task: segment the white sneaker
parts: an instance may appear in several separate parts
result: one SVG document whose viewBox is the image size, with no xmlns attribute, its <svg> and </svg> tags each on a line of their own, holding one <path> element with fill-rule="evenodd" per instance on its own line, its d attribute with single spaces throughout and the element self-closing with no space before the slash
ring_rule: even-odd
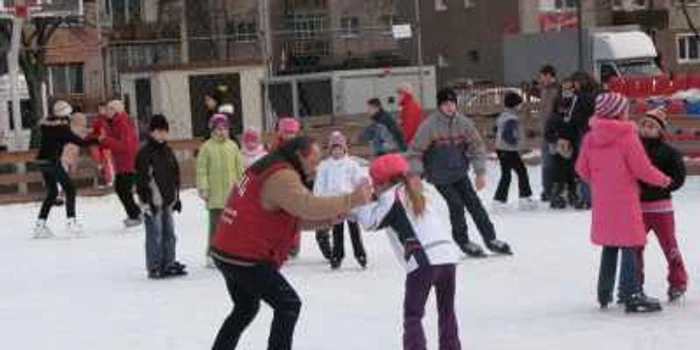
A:
<svg viewBox="0 0 700 350">
<path fill-rule="evenodd" d="M 77 237 L 84 237 L 84 233 L 82 225 L 78 222 L 76 218 L 69 218 L 67 224 L 68 231 L 72 234 Z"/>
<path fill-rule="evenodd" d="M 519 202 L 519 209 L 521 210 L 528 211 L 532 211 L 537 209 L 538 207 L 538 203 L 534 200 L 532 198 L 528 197 L 529 198 L 521 198 Z"/>
<path fill-rule="evenodd" d="M 51 238 L 54 236 L 52 232 L 48 227 L 46 224 L 46 220 L 39 219 L 36 223 L 33 229 L 33 238 L 36 239 L 46 239 Z"/>
<path fill-rule="evenodd" d="M 492 203 L 492 212 L 498 214 L 498 213 L 502 213 L 508 211 L 508 204 L 505 202 L 497 201 L 499 200 L 494 200 Z"/>
</svg>

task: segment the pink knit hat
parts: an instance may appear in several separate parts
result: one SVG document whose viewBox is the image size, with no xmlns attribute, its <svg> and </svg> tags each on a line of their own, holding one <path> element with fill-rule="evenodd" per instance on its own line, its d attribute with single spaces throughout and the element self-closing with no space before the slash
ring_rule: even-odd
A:
<svg viewBox="0 0 700 350">
<path fill-rule="evenodd" d="M 215 130 L 215 129 L 220 126 L 224 126 L 227 130 L 229 126 L 229 121 L 227 116 L 224 114 L 215 114 L 210 118 L 209 125 L 210 130 Z"/>
<path fill-rule="evenodd" d="M 388 154 L 375 159 L 370 166 L 369 173 L 372 180 L 375 185 L 383 185 L 388 184 L 398 177 L 406 176 L 409 171 L 409 165 L 405 158 L 399 154 L 394 153 L 392 154 Z"/>
<path fill-rule="evenodd" d="M 278 126 L 278 135 L 291 135 L 299 133 L 301 127 L 299 122 L 294 118 L 289 117 L 285 118 L 280 118 Z"/>
<path fill-rule="evenodd" d="M 347 145 L 347 141 L 344 135 L 339 131 L 335 131 L 333 132 L 332 132 L 329 138 L 329 149 L 333 149 L 331 148 L 338 146 L 342 148 L 343 150 L 347 151 L 348 147 Z"/>
<path fill-rule="evenodd" d="M 595 109 L 595 116 L 602 118 L 615 119 L 619 119 L 620 117 L 628 115 L 630 103 L 626 97 L 618 93 L 610 92 L 600 93 L 596 98 Z"/>
<path fill-rule="evenodd" d="M 252 128 L 252 127 L 246 129 L 243 135 L 243 141 L 245 144 L 254 143 L 259 143 L 261 140 L 261 132 L 256 128 Z"/>
</svg>

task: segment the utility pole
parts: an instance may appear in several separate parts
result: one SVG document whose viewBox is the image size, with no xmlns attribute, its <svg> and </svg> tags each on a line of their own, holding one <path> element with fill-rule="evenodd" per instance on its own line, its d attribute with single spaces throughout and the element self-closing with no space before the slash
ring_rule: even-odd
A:
<svg viewBox="0 0 700 350">
<path fill-rule="evenodd" d="M 265 74 L 263 86 L 264 91 L 263 96 L 263 119 L 264 126 L 265 130 L 275 124 L 272 118 L 270 95 L 269 89 L 270 85 L 269 79 L 272 77 L 272 68 L 273 62 L 271 44 L 272 39 L 271 34 L 269 0 L 260 0 L 258 6 L 259 22 L 259 40 L 261 47 L 261 53 L 265 66 Z"/>
<path fill-rule="evenodd" d="M 582 0 L 577 0 L 577 12 L 578 34 L 578 70 L 583 72 L 584 68 L 584 38 L 583 17 Z"/>
<path fill-rule="evenodd" d="M 417 63 L 419 67 L 419 98 L 421 106 L 425 106 L 424 95 L 424 73 L 423 68 L 424 64 L 423 59 L 422 36 L 421 20 L 420 13 L 420 0 L 414 0 L 415 20 L 414 28 L 416 33 L 415 34 L 417 38 Z"/>
<path fill-rule="evenodd" d="M 21 16 L 27 14 L 25 9 L 24 13 L 16 13 L 13 17 L 12 24 L 11 45 L 7 56 L 10 86 L 10 99 L 12 102 L 12 113 L 14 128 L 14 144 L 15 150 L 20 150 L 22 143 L 22 130 L 21 103 L 18 89 L 19 73 L 20 69 L 19 64 L 19 57 L 21 42 L 22 29 L 25 19 Z M 22 2 L 15 7 L 24 6 L 25 2 Z"/>
</svg>

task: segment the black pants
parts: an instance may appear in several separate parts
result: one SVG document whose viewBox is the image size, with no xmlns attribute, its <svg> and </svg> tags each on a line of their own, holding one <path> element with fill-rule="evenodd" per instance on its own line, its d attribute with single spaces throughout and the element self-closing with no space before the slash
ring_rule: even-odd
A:
<svg viewBox="0 0 700 350">
<path fill-rule="evenodd" d="M 48 217 L 51 209 L 54 205 L 56 199 L 59 193 L 57 184 L 60 183 L 65 195 L 65 200 L 66 214 L 68 218 L 74 218 L 76 215 L 75 211 L 76 189 L 66 170 L 59 164 L 47 165 L 42 167 L 41 171 L 43 178 L 46 191 L 46 196 L 43 202 L 40 210 L 39 219 L 46 220 Z"/>
<path fill-rule="evenodd" d="M 528 198 L 532 196 L 532 192 L 529 181 L 527 170 L 520 156 L 519 152 L 515 151 L 497 151 L 498 158 L 500 163 L 501 171 L 501 177 L 495 196 L 495 201 L 507 202 L 508 198 L 508 194 L 512 177 L 511 171 L 515 171 L 518 177 L 519 192 L 520 198 Z"/>
<path fill-rule="evenodd" d="M 618 261 L 618 254 L 621 250 L 622 260 L 620 274 L 619 295 L 623 300 L 642 291 L 642 286 L 640 268 L 640 259 L 642 252 L 642 248 L 630 247 L 623 248 L 613 247 L 605 247 L 602 249 L 598 285 L 598 294 L 599 302 L 606 304 L 611 302 L 615 284 Z"/>
<path fill-rule="evenodd" d="M 559 155 L 555 155 L 553 156 L 552 176 L 551 176 L 553 184 L 557 185 L 559 189 L 567 188 L 570 194 L 576 193 L 576 178 L 575 167 L 573 158 L 565 158 Z"/>
<path fill-rule="evenodd" d="M 465 214 L 465 207 L 471 215 L 484 241 L 489 242 L 496 239 L 495 229 L 482 203 L 468 177 L 454 183 L 442 185 L 436 185 L 437 189 L 445 199 L 449 207 L 453 238 L 460 245 L 466 244 L 469 240 L 468 231 Z"/>
<path fill-rule="evenodd" d="M 255 318 L 259 310 L 261 299 L 273 308 L 274 314 L 268 341 L 268 350 L 291 350 L 294 331 L 299 315 L 301 307 L 301 300 L 293 288 L 279 272 L 279 271 L 268 265 L 259 265 L 248 267 L 229 264 L 217 260 L 216 264 L 224 277 L 229 294 L 234 304 L 233 310 L 223 324 L 214 343 L 213 350 L 231 350 L 235 349 L 243 332 Z"/>
<path fill-rule="evenodd" d="M 345 222 L 333 226 L 333 257 L 336 259 L 341 260 L 345 257 L 344 244 L 344 232 Z M 366 253 L 363 244 L 359 225 L 355 222 L 347 221 L 350 233 L 355 258 L 366 257 Z"/>
<path fill-rule="evenodd" d="M 134 199 L 133 188 L 135 184 L 136 175 L 131 173 L 127 174 L 118 174 L 115 178 L 115 189 L 120 201 L 124 208 L 129 219 L 137 219 L 141 216 L 141 211 L 138 205 L 136 204 Z"/>
</svg>

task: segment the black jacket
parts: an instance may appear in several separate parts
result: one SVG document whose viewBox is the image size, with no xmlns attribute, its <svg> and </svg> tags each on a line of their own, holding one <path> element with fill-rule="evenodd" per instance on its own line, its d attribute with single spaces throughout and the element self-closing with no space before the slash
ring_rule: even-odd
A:
<svg viewBox="0 0 700 350">
<path fill-rule="evenodd" d="M 389 131 L 392 135 L 396 141 L 400 151 L 405 152 L 408 148 L 402 131 L 392 116 L 384 110 L 381 110 L 371 117 L 376 122 L 384 125 Z"/>
<path fill-rule="evenodd" d="M 578 135 L 576 126 L 572 118 L 568 118 L 564 115 L 555 112 L 546 122 L 544 139 L 549 143 L 556 143 L 559 139 L 563 139 L 575 144 Z"/>
<path fill-rule="evenodd" d="M 161 208 L 174 205 L 179 199 L 180 177 L 180 169 L 176 158 L 171 148 L 165 142 L 161 143 L 149 138 L 145 145 L 141 148 L 136 158 L 137 176 L 137 193 L 141 202 L 149 205 L 153 208 Z"/>
<path fill-rule="evenodd" d="M 684 185 L 686 176 L 686 170 L 682 155 L 679 151 L 660 139 L 642 139 L 647 154 L 654 166 L 673 179 L 671 186 L 665 189 L 652 186 L 640 182 L 642 193 L 641 197 L 643 202 L 650 202 L 671 199 L 671 192 L 678 190 Z"/>
<path fill-rule="evenodd" d="M 38 163 L 51 164 L 55 164 L 59 162 L 61 158 L 64 146 L 69 143 L 84 147 L 93 144 L 97 144 L 97 140 L 85 140 L 79 136 L 73 133 L 67 122 L 56 119 L 49 119 L 42 122 L 40 126 L 41 134 L 41 143 L 37 157 Z"/>
<path fill-rule="evenodd" d="M 595 113 L 595 107 L 597 92 L 581 92 L 576 95 L 576 98 L 572 112 L 572 118 L 577 129 L 579 141 L 589 131 L 589 120 Z"/>
</svg>

